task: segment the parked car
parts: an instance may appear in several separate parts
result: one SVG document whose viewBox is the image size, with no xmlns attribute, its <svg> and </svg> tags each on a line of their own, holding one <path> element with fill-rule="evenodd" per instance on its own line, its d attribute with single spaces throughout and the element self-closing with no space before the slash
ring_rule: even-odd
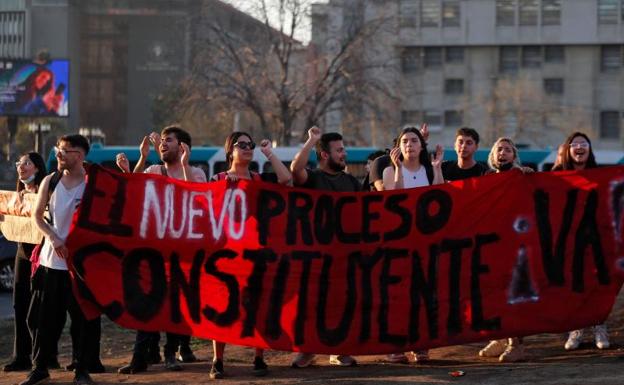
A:
<svg viewBox="0 0 624 385">
<path fill-rule="evenodd" d="M 16 243 L 8 240 L 0 233 L 0 291 L 12 291 L 14 279 L 14 259 L 16 255 L 17 245 Z"/>
</svg>

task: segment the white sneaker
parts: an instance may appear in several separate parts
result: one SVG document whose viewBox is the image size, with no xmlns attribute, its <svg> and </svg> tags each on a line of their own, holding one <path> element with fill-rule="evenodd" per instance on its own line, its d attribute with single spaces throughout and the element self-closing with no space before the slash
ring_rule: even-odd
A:
<svg viewBox="0 0 624 385">
<path fill-rule="evenodd" d="M 608 333 L 605 325 L 596 325 L 598 326 L 594 326 L 595 340 L 596 347 L 599 349 L 608 349 L 610 345 L 608 337 Z"/>
<path fill-rule="evenodd" d="M 505 352 L 507 344 L 505 338 L 500 340 L 491 340 L 488 345 L 479 351 L 478 355 L 481 357 L 498 357 Z"/>
<path fill-rule="evenodd" d="M 525 351 L 524 347 L 521 343 L 520 345 L 508 345 L 503 353 L 499 357 L 499 362 L 516 362 L 525 359 Z"/>
<path fill-rule="evenodd" d="M 564 346 L 565 350 L 574 350 L 578 348 L 580 343 L 583 336 L 583 331 L 584 330 L 580 329 L 579 330 L 575 330 L 570 332 L 567 340 Z"/>
<path fill-rule="evenodd" d="M 305 353 L 297 353 L 294 358 L 291 364 L 292 368 L 303 368 L 307 367 L 313 363 L 315 356 L 315 354 Z"/>
<path fill-rule="evenodd" d="M 421 350 L 417 351 L 413 351 L 412 353 L 413 357 L 415 363 L 425 363 L 429 361 L 430 360 L 428 352 L 428 350 Z"/>
<path fill-rule="evenodd" d="M 408 357 L 403 353 L 395 353 L 391 354 L 386 355 L 386 361 L 392 363 L 408 363 Z"/>
<path fill-rule="evenodd" d="M 329 363 L 332 365 L 345 366 L 354 366 L 358 363 L 356 361 L 353 357 L 346 355 L 330 355 Z"/>
</svg>

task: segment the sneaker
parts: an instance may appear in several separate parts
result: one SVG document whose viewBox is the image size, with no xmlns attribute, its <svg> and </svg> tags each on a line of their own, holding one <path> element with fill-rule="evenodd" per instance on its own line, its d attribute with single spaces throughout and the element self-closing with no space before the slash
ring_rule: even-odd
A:
<svg viewBox="0 0 624 385">
<path fill-rule="evenodd" d="M 580 329 L 579 330 L 575 330 L 570 332 L 567 340 L 564 346 L 565 350 L 574 350 L 578 348 L 580 343 L 583 336 L 583 331 L 584 330 Z"/>
<path fill-rule="evenodd" d="M 357 364 L 356 360 L 352 357 L 348 355 L 330 355 L 329 363 L 330 365 L 345 366 L 345 367 L 352 366 L 356 366 Z"/>
<path fill-rule="evenodd" d="M 403 353 L 395 353 L 391 354 L 386 355 L 386 361 L 390 363 L 408 363 L 408 357 Z"/>
<path fill-rule="evenodd" d="M 134 374 L 142 372 L 145 372 L 147 369 L 147 363 L 133 359 L 129 364 L 118 369 L 118 373 L 121 374 Z"/>
<path fill-rule="evenodd" d="M 175 357 L 175 355 L 171 356 L 166 356 L 165 359 L 165 368 L 170 371 L 180 371 L 182 370 L 182 366 L 178 363 Z"/>
<path fill-rule="evenodd" d="M 507 345 L 506 340 L 500 339 L 502 340 L 491 340 L 488 345 L 479 351 L 479 357 L 497 357 L 504 353 Z"/>
<path fill-rule="evenodd" d="M 224 369 L 222 360 L 215 360 L 217 361 L 213 361 L 211 369 L 209 373 L 209 378 L 213 380 L 218 379 L 222 379 L 224 376 Z"/>
<path fill-rule="evenodd" d="M 595 339 L 595 344 L 598 349 L 608 349 L 610 345 L 609 341 L 608 336 L 607 330 L 605 325 L 598 325 L 594 327 Z"/>
<path fill-rule="evenodd" d="M 29 374 L 26 380 L 23 381 L 18 384 L 21 385 L 34 385 L 43 383 L 48 381 L 50 378 L 49 374 L 47 370 L 35 369 L 34 368 Z"/>
<path fill-rule="evenodd" d="M 93 385 L 94 383 L 89 374 L 85 371 L 79 371 L 77 372 L 76 372 L 73 380 L 73 384 L 76 385 Z"/>
<path fill-rule="evenodd" d="M 264 361 L 262 357 L 255 357 L 253 363 L 253 370 L 252 372 L 254 376 L 259 377 L 266 376 L 268 372 L 268 366 Z"/>
<path fill-rule="evenodd" d="M 291 364 L 292 368 L 303 368 L 307 367 L 313 363 L 315 356 L 314 354 L 306 353 L 297 353 L 294 358 Z"/>
<path fill-rule="evenodd" d="M 428 350 L 420 350 L 418 351 L 412 352 L 412 355 L 415 363 L 424 363 L 430 361 L 429 355 L 428 354 Z"/>
<path fill-rule="evenodd" d="M 20 371 L 26 371 L 32 369 L 32 365 L 30 361 L 26 360 L 21 360 L 15 359 L 3 367 L 3 371 L 5 372 Z"/>
<path fill-rule="evenodd" d="M 178 361 L 185 363 L 190 363 L 195 362 L 198 360 L 192 351 L 182 352 L 181 350 L 178 357 Z"/>
<path fill-rule="evenodd" d="M 499 362 L 516 362 L 525 359 L 525 350 L 523 344 L 517 345 L 508 345 L 503 353 L 499 357 Z"/>
</svg>

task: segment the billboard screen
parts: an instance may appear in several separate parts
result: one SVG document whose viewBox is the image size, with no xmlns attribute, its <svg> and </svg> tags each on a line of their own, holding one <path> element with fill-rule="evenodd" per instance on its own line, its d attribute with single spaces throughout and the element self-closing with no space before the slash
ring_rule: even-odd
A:
<svg viewBox="0 0 624 385">
<path fill-rule="evenodd" d="M 33 117 L 52 116 L 68 117 L 69 88 L 69 60 L 52 60 L 42 64 L 28 60 L 14 59 L 0 59 L 0 115 L 33 116 Z"/>
</svg>

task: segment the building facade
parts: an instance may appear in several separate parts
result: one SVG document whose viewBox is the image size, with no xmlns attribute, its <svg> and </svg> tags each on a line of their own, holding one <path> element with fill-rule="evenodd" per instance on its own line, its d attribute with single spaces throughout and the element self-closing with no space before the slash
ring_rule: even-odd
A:
<svg viewBox="0 0 624 385">
<path fill-rule="evenodd" d="M 364 23 L 383 17 L 386 27 L 370 44 L 390 58 L 391 70 L 369 72 L 371 76 L 384 76 L 397 87 L 398 102 L 394 104 L 391 116 L 383 130 L 359 130 L 371 133 L 370 143 L 380 146 L 389 145 L 389 137 L 403 124 L 427 122 L 432 132 L 432 140 L 447 145 L 453 141 L 455 129 L 464 125 L 475 127 L 491 142 L 496 136 L 509 135 L 521 143 L 535 147 L 556 146 L 566 134 L 575 129 L 590 132 L 597 148 L 622 149 L 624 141 L 623 122 L 624 108 L 624 0 L 369 0 L 365 1 L 331 0 L 325 4 L 316 4 L 312 9 L 312 43 L 323 49 L 331 49 L 332 40 L 341 39 L 344 30 L 341 26 L 353 17 L 354 9 L 359 7 Z M 325 121 L 329 129 L 341 129 L 341 112 L 336 112 Z"/>
</svg>

